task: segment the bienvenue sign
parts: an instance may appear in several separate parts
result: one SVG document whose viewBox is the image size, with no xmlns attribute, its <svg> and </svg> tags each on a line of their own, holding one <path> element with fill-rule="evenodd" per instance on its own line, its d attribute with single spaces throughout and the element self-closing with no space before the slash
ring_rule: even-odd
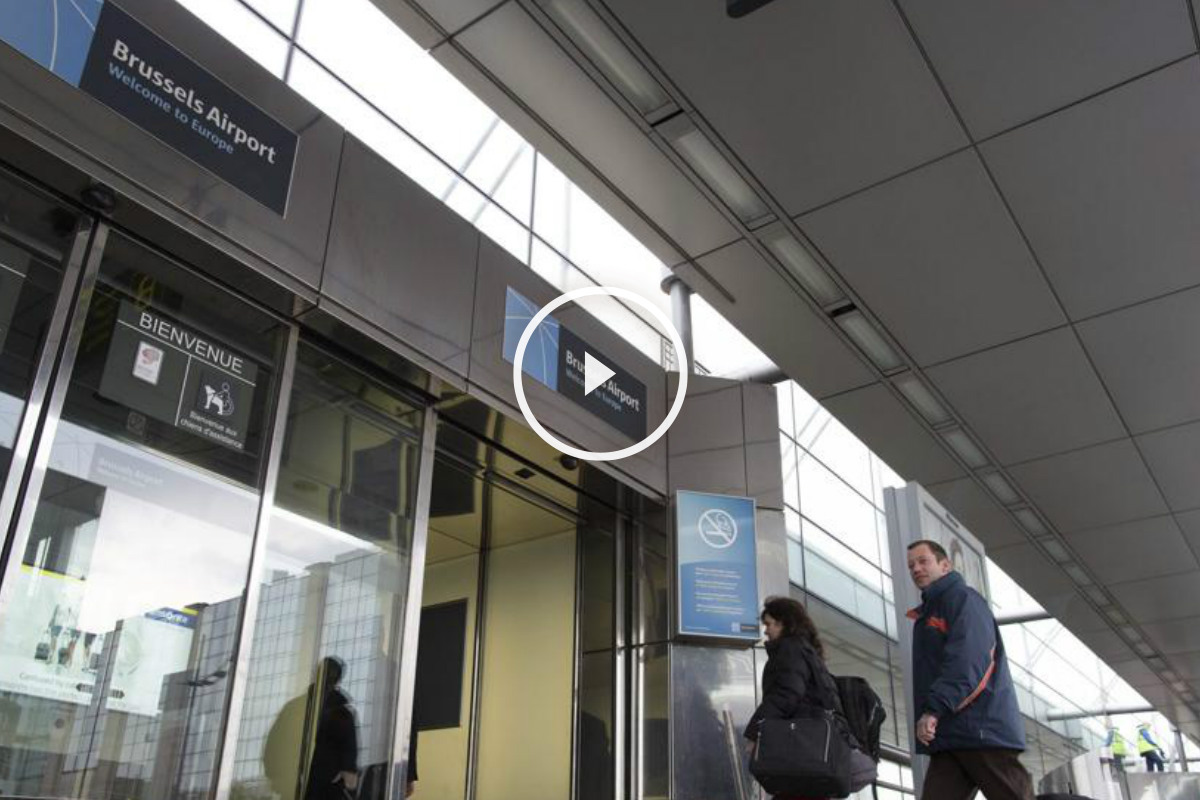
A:
<svg viewBox="0 0 1200 800">
<path fill-rule="evenodd" d="M 53 4 L 27 2 L 10 4 L 0 27 L 0 41 L 4 41 L 243 192 L 281 215 L 285 214 L 298 141 L 296 135 L 111 2 L 86 0 L 63 6 L 58 14 L 51 14 Z"/>
</svg>

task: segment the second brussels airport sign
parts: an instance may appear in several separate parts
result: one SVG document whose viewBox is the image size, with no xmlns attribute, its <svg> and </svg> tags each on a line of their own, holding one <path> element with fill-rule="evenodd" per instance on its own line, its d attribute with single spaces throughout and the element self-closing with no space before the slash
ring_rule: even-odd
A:
<svg viewBox="0 0 1200 800">
<path fill-rule="evenodd" d="M 296 135 L 114 4 L 80 0 L 82 7 L 73 3 L 54 16 L 46 17 L 47 3 L 11 3 L 0 26 L 0 38 L 190 159 L 281 215 L 285 213 L 297 146 Z"/>
</svg>

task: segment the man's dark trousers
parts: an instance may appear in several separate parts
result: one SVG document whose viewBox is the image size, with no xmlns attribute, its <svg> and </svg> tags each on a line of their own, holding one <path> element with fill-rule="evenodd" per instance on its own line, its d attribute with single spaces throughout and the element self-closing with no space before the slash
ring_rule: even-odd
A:
<svg viewBox="0 0 1200 800">
<path fill-rule="evenodd" d="M 1165 765 L 1158 751 L 1149 751 L 1143 754 L 1146 764 L 1146 771 L 1150 772 L 1154 771 L 1165 772 Z"/>
<path fill-rule="evenodd" d="M 1031 777 L 1018 760 L 1019 751 L 995 748 L 991 749 L 969 749 L 938 752 L 932 755 L 925 774 L 921 800 L 971 800 L 978 789 L 990 800 L 1034 800 Z"/>
</svg>

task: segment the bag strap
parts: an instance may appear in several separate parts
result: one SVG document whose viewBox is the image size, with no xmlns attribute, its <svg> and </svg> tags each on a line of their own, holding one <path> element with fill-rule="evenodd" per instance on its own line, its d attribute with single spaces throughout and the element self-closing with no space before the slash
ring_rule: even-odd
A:
<svg viewBox="0 0 1200 800">
<path fill-rule="evenodd" d="M 830 711 L 839 712 L 840 704 L 835 697 L 836 683 L 831 688 L 832 676 L 827 683 L 828 670 L 813 647 L 807 640 L 802 640 L 800 649 L 807 663 L 821 703 L 822 707 Z"/>
</svg>

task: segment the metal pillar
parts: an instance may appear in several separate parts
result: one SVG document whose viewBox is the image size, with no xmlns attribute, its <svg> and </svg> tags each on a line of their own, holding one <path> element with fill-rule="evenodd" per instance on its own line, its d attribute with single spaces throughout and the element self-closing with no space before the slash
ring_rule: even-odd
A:
<svg viewBox="0 0 1200 800">
<path fill-rule="evenodd" d="M 661 284 L 662 289 L 670 295 L 672 311 L 672 320 L 684 344 L 687 368 L 690 373 L 695 373 L 695 367 L 692 320 L 690 299 L 693 291 L 678 277 L 672 274 L 664 278 Z"/>
</svg>

